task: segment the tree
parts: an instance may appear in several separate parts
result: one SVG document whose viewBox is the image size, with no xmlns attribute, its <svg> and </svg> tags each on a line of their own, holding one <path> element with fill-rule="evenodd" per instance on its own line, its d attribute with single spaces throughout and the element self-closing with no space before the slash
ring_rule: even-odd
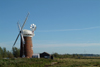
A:
<svg viewBox="0 0 100 67">
<path fill-rule="evenodd" d="M 0 48 L 0 58 L 4 57 L 3 56 L 3 51 L 1 47 Z"/>
<path fill-rule="evenodd" d="M 7 52 L 5 46 L 3 49 L 3 58 L 6 58 L 7 56 Z"/>
<path fill-rule="evenodd" d="M 20 49 L 19 49 L 15 47 L 12 48 L 12 52 L 14 56 L 15 57 L 20 57 Z"/>
<path fill-rule="evenodd" d="M 13 58 L 14 57 L 12 53 L 8 51 L 7 52 L 9 58 Z"/>
<path fill-rule="evenodd" d="M 59 54 L 58 53 L 54 53 L 53 56 L 55 57 L 59 57 Z"/>
</svg>

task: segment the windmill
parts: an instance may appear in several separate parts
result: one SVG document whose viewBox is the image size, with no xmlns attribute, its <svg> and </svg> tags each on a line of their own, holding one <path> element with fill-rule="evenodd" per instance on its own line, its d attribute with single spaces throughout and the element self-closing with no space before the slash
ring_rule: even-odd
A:
<svg viewBox="0 0 100 67">
<path fill-rule="evenodd" d="M 22 26 L 22 28 L 19 24 L 18 22 L 17 25 L 18 23 L 19 33 L 13 45 L 13 47 L 16 43 L 20 35 L 21 40 L 20 47 L 20 57 L 32 57 L 33 53 L 33 49 L 32 40 L 33 35 L 34 37 L 34 32 L 36 29 L 36 25 L 35 24 L 31 24 L 30 28 L 31 30 L 32 31 L 28 30 L 25 29 L 24 31 L 23 28 L 24 26 L 28 17 L 29 13 L 28 14 Z"/>
</svg>

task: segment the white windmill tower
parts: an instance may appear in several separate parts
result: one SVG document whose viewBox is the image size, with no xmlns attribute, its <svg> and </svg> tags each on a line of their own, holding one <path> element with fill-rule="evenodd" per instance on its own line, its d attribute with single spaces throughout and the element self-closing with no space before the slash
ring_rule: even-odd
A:
<svg viewBox="0 0 100 67">
<path fill-rule="evenodd" d="M 30 30 L 25 30 L 27 29 L 23 30 L 23 28 L 24 26 L 28 17 L 29 13 L 28 14 L 21 28 L 18 22 L 19 33 L 13 45 L 14 46 L 15 45 L 17 41 L 19 36 L 21 37 L 20 50 L 20 57 L 30 57 L 28 58 L 32 57 L 33 53 L 33 49 L 32 40 L 33 35 L 34 37 L 34 32 L 36 29 L 36 25 L 35 24 L 31 24 L 30 28 L 32 29 Z"/>
</svg>

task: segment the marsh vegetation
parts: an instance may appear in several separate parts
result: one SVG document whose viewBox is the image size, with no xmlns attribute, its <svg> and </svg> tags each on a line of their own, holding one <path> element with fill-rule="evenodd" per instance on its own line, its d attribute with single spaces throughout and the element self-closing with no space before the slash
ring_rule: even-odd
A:
<svg viewBox="0 0 100 67">
<path fill-rule="evenodd" d="M 6 50 L 6 48 L 1 48 L 0 46 L 0 67 L 100 67 L 100 55 L 88 54 L 60 54 L 56 53 L 52 54 L 54 57 L 54 59 L 53 60 L 49 59 L 41 58 L 40 59 L 36 58 L 21 58 L 19 57 L 19 53 L 20 53 L 18 48 L 12 48 L 12 51 L 11 52 Z"/>
<path fill-rule="evenodd" d="M 100 59 L 95 58 L 97 59 L 92 58 L 94 59 L 90 58 L 82 59 L 68 58 L 62 58 L 64 59 L 58 58 L 53 59 L 55 60 L 40 58 L 41 59 L 31 58 L 18 58 L 14 59 L 15 58 L 11 59 L 1 59 L 0 62 L 0 67 L 100 67 Z"/>
</svg>

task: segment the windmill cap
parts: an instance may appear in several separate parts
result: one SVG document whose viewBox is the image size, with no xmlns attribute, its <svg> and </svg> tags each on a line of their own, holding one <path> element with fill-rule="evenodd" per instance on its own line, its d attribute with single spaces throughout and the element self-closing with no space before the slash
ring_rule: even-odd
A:
<svg viewBox="0 0 100 67">
<path fill-rule="evenodd" d="M 28 30 L 24 29 L 26 30 L 23 30 L 23 36 L 29 37 L 33 37 L 35 35 L 31 32 L 33 31 Z"/>
</svg>

